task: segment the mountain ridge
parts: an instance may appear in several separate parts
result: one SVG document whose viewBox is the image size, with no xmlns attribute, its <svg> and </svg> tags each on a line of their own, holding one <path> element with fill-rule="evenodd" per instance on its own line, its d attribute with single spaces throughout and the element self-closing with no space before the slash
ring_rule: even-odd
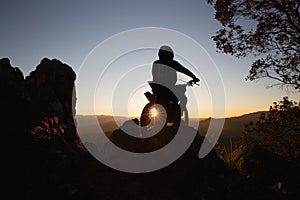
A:
<svg viewBox="0 0 300 200">
<path fill-rule="evenodd" d="M 87 134 L 93 135 L 97 135 L 97 131 L 99 130 L 99 126 L 100 124 L 102 129 L 109 138 L 113 131 L 117 129 L 126 121 L 132 118 L 121 116 L 117 116 L 115 117 L 111 115 L 76 115 L 74 119 L 80 119 L 80 124 L 82 132 L 86 128 Z M 256 111 L 258 112 L 249 113 L 239 116 L 225 118 L 225 123 L 219 140 L 239 139 L 242 135 L 245 124 L 246 125 L 257 120 L 261 114 L 268 112 L 266 111 Z M 220 120 L 224 118 L 209 118 L 203 119 L 191 118 L 190 121 L 190 126 L 198 130 L 200 135 L 204 136 L 209 126 L 210 120 Z M 96 117 L 98 121 L 92 124 L 90 119 L 94 118 Z"/>
</svg>

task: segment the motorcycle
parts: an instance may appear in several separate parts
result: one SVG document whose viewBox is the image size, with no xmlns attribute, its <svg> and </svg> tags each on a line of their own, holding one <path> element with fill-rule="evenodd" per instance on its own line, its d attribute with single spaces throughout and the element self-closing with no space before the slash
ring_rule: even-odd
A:
<svg viewBox="0 0 300 200">
<path fill-rule="evenodd" d="M 187 85 L 188 86 L 198 85 L 196 81 L 192 80 L 184 84 L 175 85 L 175 86 L 172 90 L 162 85 L 149 81 L 148 83 L 152 89 L 152 93 L 148 91 L 144 93 L 144 94 L 149 101 L 144 107 L 140 119 L 140 126 L 143 127 L 157 126 L 157 124 L 162 124 L 162 126 L 180 126 L 181 118 L 184 114 L 184 122 L 188 125 L 188 111 L 186 107 L 187 102 L 187 98 L 185 95 Z"/>
</svg>

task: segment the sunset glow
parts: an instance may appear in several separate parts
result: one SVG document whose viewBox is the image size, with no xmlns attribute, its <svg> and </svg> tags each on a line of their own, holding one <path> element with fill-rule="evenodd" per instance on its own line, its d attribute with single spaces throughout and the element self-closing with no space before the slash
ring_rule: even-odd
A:
<svg viewBox="0 0 300 200">
<path fill-rule="evenodd" d="M 7 27 L 2 30 L 0 39 L 1 45 L 1 57 L 7 57 L 11 58 L 12 65 L 19 67 L 26 77 L 35 68 L 43 57 L 58 59 L 72 67 L 79 78 L 80 67 L 90 53 L 101 43 L 116 34 L 130 29 L 148 27 L 160 27 L 175 30 L 187 35 L 202 46 L 203 50 L 218 68 L 224 84 L 226 99 L 226 117 L 237 116 L 262 110 L 268 110 L 270 105 L 286 96 L 294 100 L 300 100 L 300 94 L 277 87 L 265 88 L 276 83 L 269 80 L 252 81 L 244 81 L 255 58 L 250 56 L 242 59 L 237 59 L 231 56 L 216 52 L 215 44 L 211 37 L 221 26 L 214 18 L 214 8 L 203 1 L 195 1 L 187 3 L 186 1 L 172 1 L 173 6 L 166 2 L 144 1 L 135 1 L 131 4 L 126 1 L 119 1 L 117 6 L 109 1 L 99 1 L 93 4 L 82 2 L 73 3 L 49 1 L 50 2 L 35 2 L 31 4 L 27 2 L 9 3 L 3 11 L 0 21 L 2 27 Z M 150 50 L 141 54 L 134 53 L 125 59 L 120 54 L 118 61 L 110 64 L 115 66 L 107 80 L 102 84 L 104 89 L 99 92 L 105 104 L 98 103 L 101 99 L 96 95 L 95 102 L 87 101 L 79 102 L 83 99 L 78 99 L 76 106 L 76 115 L 117 115 L 133 117 L 140 116 L 142 109 L 147 102 L 143 94 L 147 89 L 147 81 L 151 80 L 151 63 L 157 59 L 157 52 Z M 110 86 L 119 81 L 115 76 L 125 68 L 130 69 L 142 64 L 149 64 L 148 68 L 136 72 L 133 77 L 143 79 L 146 88 L 135 88 L 135 92 L 123 90 L 120 95 L 127 93 L 130 97 L 121 103 L 127 103 L 126 108 L 118 109 L 113 109 L 112 104 L 107 98 L 105 87 Z M 208 85 L 203 81 L 208 76 L 202 75 L 199 87 L 189 88 L 187 92 L 188 101 L 187 105 L 190 117 L 223 117 L 214 112 L 219 108 L 212 106 L 210 94 L 215 89 L 213 84 Z M 90 86 L 90 76 L 94 75 L 99 68 L 104 68 L 99 59 L 94 61 L 94 68 L 80 84 L 76 79 L 76 87 L 78 95 L 86 96 L 86 91 Z M 189 57 L 201 59 L 201 63 L 194 68 L 200 68 L 200 73 L 211 68 L 207 58 L 193 51 L 189 51 Z M 176 54 L 175 59 L 194 72 L 179 52 L 180 48 L 192 49 L 185 43 L 181 43 L 178 39 L 178 47 L 173 46 Z M 190 100 L 190 95 L 193 91 L 199 100 L 197 106 Z M 117 51 L 115 48 L 107 47 L 103 53 Z M 95 109 L 86 108 L 91 104 L 95 104 Z M 166 15 L 165 10 L 175 15 Z M 133 84 L 131 76 L 128 82 Z M 91 87 L 97 88 L 98 84 Z M 12 9 L 15 14 L 11 15 Z M 212 87 L 209 91 L 207 86 Z M 50 8 L 45 10 L 39 8 Z M 100 77 L 101 73 L 95 75 Z M 160 44 L 154 46 L 158 48 Z M 200 112 L 195 112 L 196 108 Z"/>
</svg>

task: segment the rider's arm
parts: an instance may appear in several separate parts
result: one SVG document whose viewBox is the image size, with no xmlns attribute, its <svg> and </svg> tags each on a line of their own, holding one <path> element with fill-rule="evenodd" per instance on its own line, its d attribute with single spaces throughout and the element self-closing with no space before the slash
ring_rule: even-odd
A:
<svg viewBox="0 0 300 200">
<path fill-rule="evenodd" d="M 175 60 L 172 66 L 172 68 L 173 68 L 177 71 L 183 73 L 188 76 L 192 78 L 193 79 L 197 79 L 197 77 L 189 70 L 180 64 L 180 63 L 176 61 Z"/>
</svg>

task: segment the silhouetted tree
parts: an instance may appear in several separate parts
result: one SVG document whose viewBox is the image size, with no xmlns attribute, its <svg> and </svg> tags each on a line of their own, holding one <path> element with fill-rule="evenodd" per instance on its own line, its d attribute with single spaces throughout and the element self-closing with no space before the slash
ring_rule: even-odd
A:
<svg viewBox="0 0 300 200">
<path fill-rule="evenodd" d="M 289 98 L 284 96 L 283 100 L 279 101 L 278 103 L 274 102 L 270 108 L 269 112 L 262 114 L 259 119 L 255 124 L 251 123 L 246 127 L 245 131 L 245 135 L 252 138 L 258 142 L 261 146 L 283 157 L 288 160 L 300 160 L 300 103 L 287 99 Z"/>
<path fill-rule="evenodd" d="M 300 92 L 300 16 L 299 12 L 300 0 L 208 0 L 208 3 L 214 6 L 215 12 L 215 18 L 224 26 L 212 37 L 216 44 L 216 46 L 221 52 L 233 55 L 239 58 L 249 55 L 260 56 L 260 58 L 253 62 L 246 80 L 252 80 L 264 78 L 269 78 L 279 81 L 277 85 L 291 87 Z"/>
</svg>

